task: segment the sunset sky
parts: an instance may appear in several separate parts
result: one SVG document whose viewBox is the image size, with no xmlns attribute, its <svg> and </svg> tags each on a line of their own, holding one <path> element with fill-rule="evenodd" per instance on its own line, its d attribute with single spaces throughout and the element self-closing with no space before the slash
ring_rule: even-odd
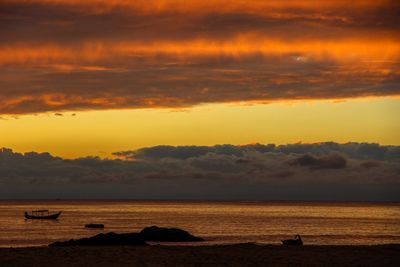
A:
<svg viewBox="0 0 400 267">
<path fill-rule="evenodd" d="M 91 156 L 100 161 L 120 157 L 119 153 L 166 145 L 185 147 L 213 147 L 219 144 L 228 144 L 239 149 L 247 144 L 307 144 L 327 142 L 346 143 L 375 143 L 374 149 L 383 149 L 386 156 L 361 156 L 355 147 L 353 155 L 345 147 L 338 152 L 358 160 L 383 160 L 393 168 L 388 176 L 399 182 L 399 158 L 397 152 L 400 142 L 400 2 L 387 0 L 266 1 L 262 0 L 103 0 L 1 0 L 0 5 L 0 146 L 14 151 L 7 154 L 28 152 L 49 153 L 65 160 Z M 331 147 L 319 156 L 339 151 Z M 301 153 L 315 153 L 306 149 Z"/>
</svg>

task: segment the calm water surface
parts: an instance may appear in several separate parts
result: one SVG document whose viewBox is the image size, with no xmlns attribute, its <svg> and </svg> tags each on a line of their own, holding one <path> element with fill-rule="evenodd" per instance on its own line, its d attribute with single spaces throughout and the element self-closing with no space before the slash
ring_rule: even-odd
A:
<svg viewBox="0 0 400 267">
<path fill-rule="evenodd" d="M 90 236 L 98 233 L 111 231 L 120 232 L 140 231 L 143 227 L 153 225 L 182 228 L 194 234 L 206 238 L 206 244 L 253 242 L 276 244 L 281 240 L 297 233 L 301 234 L 306 244 L 371 244 L 400 243 L 400 203 L 383 204 L 369 203 L 297 203 L 259 202 L 255 203 L 239 202 L 189 202 L 123 201 L 4 201 L 0 202 L 0 247 L 35 246 L 46 245 L 53 241 Z M 25 220 L 23 216 L 24 211 L 29 211 L 34 209 L 49 209 L 54 212 L 62 209 L 63 213 L 57 221 Z M 86 223 L 102 223 L 106 225 L 106 230 L 90 230 L 83 228 Z"/>
</svg>

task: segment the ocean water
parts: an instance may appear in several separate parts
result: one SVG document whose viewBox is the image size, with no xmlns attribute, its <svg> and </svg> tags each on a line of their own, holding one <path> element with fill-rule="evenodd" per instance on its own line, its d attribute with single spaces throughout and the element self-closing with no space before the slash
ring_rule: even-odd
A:
<svg viewBox="0 0 400 267">
<path fill-rule="evenodd" d="M 305 244 L 329 244 L 342 245 L 400 243 L 400 203 L 308 203 L 286 202 L 218 202 L 152 201 L 69 201 L 62 200 L 47 201 L 10 201 L 0 200 L 0 247 L 41 246 L 54 241 L 91 236 L 100 232 L 130 232 L 139 231 L 144 227 L 154 225 L 169 227 L 179 227 L 206 239 L 205 244 L 226 244 L 248 242 L 255 242 L 267 244 L 279 244 L 281 239 L 290 238 L 295 234 L 300 234 Z M 25 220 L 23 213 L 35 209 L 48 209 L 55 212 L 62 209 L 63 213 L 57 221 L 31 220 Z M 84 229 L 86 223 L 103 223 L 107 227 L 103 230 Z"/>
</svg>

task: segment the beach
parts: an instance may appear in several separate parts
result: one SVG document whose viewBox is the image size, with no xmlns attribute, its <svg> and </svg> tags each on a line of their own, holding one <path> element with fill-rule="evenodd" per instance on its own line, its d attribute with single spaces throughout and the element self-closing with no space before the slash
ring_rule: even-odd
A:
<svg viewBox="0 0 400 267">
<path fill-rule="evenodd" d="M 399 244 L 400 240 L 399 224 L 400 218 L 400 203 L 369 203 L 283 202 L 228 202 L 206 201 L 170 201 L 98 200 L 94 201 L 70 200 L 52 200 L 20 201 L 2 200 L 0 206 L 0 247 L 30 247 L 45 246 L 53 242 L 92 236 L 97 234 L 110 232 L 121 233 L 139 232 L 145 227 L 155 225 L 162 227 L 175 227 L 183 229 L 194 235 L 205 238 L 204 245 L 219 245 L 255 242 L 261 244 L 280 245 L 280 240 L 292 238 L 296 234 L 300 234 L 305 245 L 366 245 Z M 63 211 L 58 220 L 25 220 L 23 215 L 25 211 L 30 211 L 36 209 L 48 209 L 54 212 Z M 101 223 L 105 225 L 104 230 L 98 229 L 87 229 L 83 226 L 89 223 Z"/>
<path fill-rule="evenodd" d="M 183 267 L 200 266 L 400 266 L 400 237 L 398 225 L 400 211 L 398 203 L 359 203 L 245 202 L 196 202 L 160 201 L 2 201 L 0 207 L 0 267 L 27 266 L 138 266 L 142 267 L 163 266 Z M 152 225 L 181 228 L 194 235 L 206 239 L 201 242 L 148 242 L 149 246 L 91 246 L 47 247 L 51 242 L 90 237 L 103 233 L 139 233 L 144 228 Z M 25 220 L 22 215 L 25 210 L 48 208 L 55 211 L 62 210 L 62 216 L 57 220 Z M 281 246 L 281 240 L 291 238 L 296 233 L 300 233 L 305 246 L 289 247 Z M 93 222 L 104 223 L 105 229 L 85 229 L 84 224 Z"/>
<path fill-rule="evenodd" d="M 348 246 L 315 246 L 287 247 L 276 245 L 238 244 L 234 245 L 202 246 L 170 246 L 156 245 L 144 247 L 59 247 L 0 248 L 0 266 L 4 267 L 23 266 L 113 266 L 138 266 L 142 267 L 163 266 L 185 267 L 192 266 L 400 266 L 400 245 Z"/>
</svg>

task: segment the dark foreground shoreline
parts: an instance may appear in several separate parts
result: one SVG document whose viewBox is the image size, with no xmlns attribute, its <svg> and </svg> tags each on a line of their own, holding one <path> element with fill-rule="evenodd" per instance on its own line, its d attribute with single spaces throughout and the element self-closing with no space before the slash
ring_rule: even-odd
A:
<svg viewBox="0 0 400 267">
<path fill-rule="evenodd" d="M 144 247 L 44 247 L 18 248 L 0 248 L 0 266 L 4 267 L 21 266 L 115 266 L 138 266 L 142 267 L 165 266 L 183 267 L 194 266 L 323 266 L 400 266 L 400 244 L 390 245 L 358 246 L 316 246 L 288 247 L 273 245 L 238 244 L 236 245 L 201 246 L 164 246 L 156 245 Z"/>
</svg>

